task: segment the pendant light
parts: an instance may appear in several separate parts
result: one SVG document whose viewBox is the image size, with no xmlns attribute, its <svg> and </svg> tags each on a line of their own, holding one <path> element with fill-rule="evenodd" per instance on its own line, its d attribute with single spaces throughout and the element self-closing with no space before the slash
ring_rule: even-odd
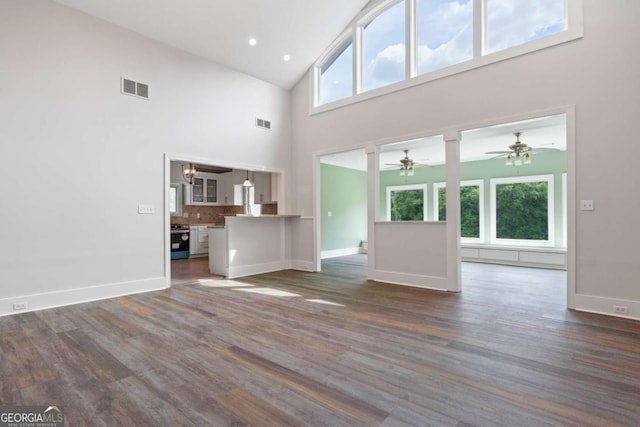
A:
<svg viewBox="0 0 640 427">
<path fill-rule="evenodd" d="M 189 163 L 189 164 L 188 168 L 184 168 L 184 164 L 182 170 L 183 178 L 190 184 L 194 183 L 193 182 L 193 178 L 196 174 L 197 172 L 193 163 Z"/>
<path fill-rule="evenodd" d="M 252 187 L 253 185 L 249 178 L 249 172 L 247 169 L 247 173 L 246 178 L 243 183 L 242 186 L 245 187 Z"/>
</svg>

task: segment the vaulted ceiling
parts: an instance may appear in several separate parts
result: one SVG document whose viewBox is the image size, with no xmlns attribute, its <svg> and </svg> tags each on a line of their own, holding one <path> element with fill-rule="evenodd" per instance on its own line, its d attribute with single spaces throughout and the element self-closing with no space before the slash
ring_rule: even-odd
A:
<svg viewBox="0 0 640 427">
<path fill-rule="evenodd" d="M 324 51 L 366 4 L 368 0 L 54 0 L 66 5 L 161 42 L 271 83 L 285 89 L 290 90 Z M 249 38 L 256 38 L 255 46 L 249 46 Z M 291 56 L 289 62 L 283 59 L 285 55 Z"/>
</svg>

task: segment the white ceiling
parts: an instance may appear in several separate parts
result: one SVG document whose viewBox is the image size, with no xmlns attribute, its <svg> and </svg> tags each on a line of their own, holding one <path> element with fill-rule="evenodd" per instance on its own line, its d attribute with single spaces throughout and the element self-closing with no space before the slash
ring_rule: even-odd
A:
<svg viewBox="0 0 640 427">
<path fill-rule="evenodd" d="M 292 88 L 310 67 L 366 4 L 368 0 L 54 0 L 61 3 L 161 42 L 271 83 L 288 90 Z M 252 37 L 257 40 L 256 46 L 249 46 L 248 41 Z M 292 56 L 288 63 L 282 59 L 285 54 Z"/>
<path fill-rule="evenodd" d="M 540 118 L 503 124 L 466 131 L 462 133 L 462 140 L 460 146 L 460 156 L 462 162 L 487 159 L 497 156 L 485 154 L 489 151 L 508 150 L 508 146 L 515 142 L 514 132 L 522 132 L 520 140 L 533 148 L 549 148 L 561 150 L 566 150 L 566 119 L 564 115 L 557 115 Z M 418 162 L 430 165 L 444 164 L 445 158 L 445 146 L 441 135 L 405 141 L 383 145 L 380 150 L 380 169 L 388 168 L 388 164 L 399 164 L 399 160 L 404 157 L 403 150 L 408 149 L 410 158 Z M 322 156 L 321 162 L 338 166 L 361 170 L 367 170 L 365 150 L 361 149 Z"/>
</svg>

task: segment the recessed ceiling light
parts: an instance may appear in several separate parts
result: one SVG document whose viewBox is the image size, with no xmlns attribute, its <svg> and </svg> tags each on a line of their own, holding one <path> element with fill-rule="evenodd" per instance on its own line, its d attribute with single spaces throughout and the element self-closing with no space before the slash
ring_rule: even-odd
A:
<svg viewBox="0 0 640 427">
<path fill-rule="evenodd" d="M 286 54 L 283 56 L 283 60 L 286 62 L 290 61 L 291 57 L 290 55 Z"/>
<path fill-rule="evenodd" d="M 257 40 L 254 38 L 250 38 L 248 42 L 250 46 L 255 46 L 257 44 Z"/>
</svg>

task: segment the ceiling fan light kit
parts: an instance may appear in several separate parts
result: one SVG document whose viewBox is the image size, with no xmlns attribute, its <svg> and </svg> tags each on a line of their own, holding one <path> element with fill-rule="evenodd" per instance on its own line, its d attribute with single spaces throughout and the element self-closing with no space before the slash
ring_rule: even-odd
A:
<svg viewBox="0 0 640 427">
<path fill-rule="evenodd" d="M 496 157 L 506 156 L 505 166 L 518 166 L 532 164 L 534 149 L 521 141 L 519 139 L 522 134 L 521 132 L 515 132 L 513 136 L 516 136 L 516 142 L 508 146 L 510 151 L 493 151 L 485 153 L 487 154 L 500 154 Z M 538 148 L 537 151 L 558 151 L 555 149 L 542 149 Z"/>
</svg>

